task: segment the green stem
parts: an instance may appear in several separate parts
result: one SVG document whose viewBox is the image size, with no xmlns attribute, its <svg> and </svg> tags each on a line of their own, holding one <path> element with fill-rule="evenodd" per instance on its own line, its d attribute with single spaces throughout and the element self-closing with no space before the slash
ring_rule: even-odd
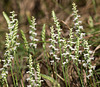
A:
<svg viewBox="0 0 100 87">
<path fill-rule="evenodd" d="M 68 73 L 68 72 L 67 68 L 68 70 L 67 65 L 65 65 L 65 72 L 67 73 L 68 85 L 70 87 L 70 83 Z"/>
<path fill-rule="evenodd" d="M 16 72 L 17 75 L 17 70 L 16 58 L 16 52 L 14 50 L 14 61 Z M 18 87 L 18 81 L 17 76 L 16 74 L 15 76 L 16 82 L 16 86 Z"/>
<path fill-rule="evenodd" d="M 56 77 L 56 81 L 57 79 L 57 65 L 55 60 L 55 64 L 54 62 L 55 66 L 54 69 L 55 67 Z"/>
<path fill-rule="evenodd" d="M 59 43 L 60 53 L 61 57 L 61 61 L 63 74 L 65 81 L 65 83 L 66 87 L 68 87 L 66 78 L 64 70 L 63 60 L 62 55 L 61 47 L 61 43 Z M 58 41 L 60 41 L 59 38 Z"/>
<path fill-rule="evenodd" d="M 13 73 L 12 66 L 10 64 L 11 69 L 11 73 L 14 85 L 14 87 L 16 87 L 15 82 L 15 81 Z"/>
<path fill-rule="evenodd" d="M 94 87 L 96 87 L 96 85 L 95 80 L 93 75 L 92 74 L 93 79 Z"/>
<path fill-rule="evenodd" d="M 7 78 L 5 78 L 6 86 L 9 87 L 8 85 Z"/>
<path fill-rule="evenodd" d="M 77 67 L 78 75 L 80 79 L 80 84 L 81 82 L 82 87 L 84 87 L 82 77 L 81 79 L 81 75 L 79 71 L 78 64 L 77 62 L 75 63 Z"/>
<path fill-rule="evenodd" d="M 23 78 L 21 71 L 21 68 L 18 61 L 19 61 L 17 57 L 16 60 L 17 64 L 15 65 L 18 65 L 18 70 L 19 68 L 18 72 L 21 76 L 21 78 Z M 22 83 L 24 84 L 24 87 L 25 87 L 24 81 L 22 79 Z M 20 79 L 20 83 L 22 87 L 21 81 Z"/>
<path fill-rule="evenodd" d="M 94 0 L 92 0 L 94 6 L 94 10 L 96 14 L 96 1 Z"/>
</svg>

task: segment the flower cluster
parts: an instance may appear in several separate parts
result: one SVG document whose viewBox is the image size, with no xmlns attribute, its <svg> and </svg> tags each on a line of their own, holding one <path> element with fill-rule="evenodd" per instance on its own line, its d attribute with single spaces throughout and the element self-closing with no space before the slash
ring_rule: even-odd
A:
<svg viewBox="0 0 100 87">
<path fill-rule="evenodd" d="M 92 77 L 93 71 L 95 68 L 95 66 L 92 66 L 91 61 L 95 58 L 91 56 L 92 51 L 90 51 L 88 43 L 83 37 L 85 36 L 85 33 L 80 32 L 83 30 L 83 26 L 79 25 L 83 22 L 79 21 L 80 14 L 79 16 L 77 12 L 79 11 L 76 9 L 76 6 L 74 2 L 73 4 L 73 9 L 74 21 L 73 19 L 74 23 L 74 27 L 76 30 L 76 39 L 75 52 L 75 57 L 78 61 L 80 63 L 84 65 L 82 66 L 86 68 L 86 73 L 88 70 L 87 77 L 88 79 L 91 75 Z M 79 60 L 79 55 L 82 54 L 83 53 L 84 58 L 81 60 Z M 82 48 L 83 48 L 84 52 L 79 49 Z"/>
<path fill-rule="evenodd" d="M 19 45 L 21 43 L 17 43 L 17 41 L 16 41 L 18 37 L 17 33 L 18 31 L 18 21 L 19 20 L 15 19 L 16 15 L 14 11 L 11 11 L 13 12 L 9 12 L 13 15 L 9 17 L 11 18 L 10 19 L 6 19 L 8 22 L 9 20 L 8 25 L 9 33 L 6 33 L 6 45 L 5 43 L 6 50 L 5 55 L 4 53 L 5 59 L 1 61 L 5 62 L 4 63 L 2 70 L 1 68 L 2 72 L 1 74 L 3 79 L 6 80 L 8 72 L 7 69 L 8 66 L 12 67 L 11 66 L 12 63 L 11 63 L 14 57 L 14 53 Z"/>
<path fill-rule="evenodd" d="M 30 82 L 30 85 L 27 85 L 27 87 L 34 87 L 32 86 L 36 87 L 40 87 L 41 85 L 41 80 L 42 82 L 40 74 L 40 69 L 39 64 L 37 64 L 37 68 L 36 71 L 33 67 L 32 56 L 29 52 L 29 60 L 28 58 L 29 66 L 28 64 L 29 71 L 26 72 L 30 75 L 29 76 L 26 80 Z M 34 47 L 33 48 L 34 50 L 33 54 L 35 51 L 35 50 L 37 47 L 36 41 L 37 41 L 39 40 L 35 38 L 37 35 L 37 33 L 35 33 L 36 28 L 34 27 L 36 26 L 35 19 L 36 18 L 32 17 L 30 28 L 30 31 L 29 31 L 31 43 L 28 44 L 31 46 L 29 47 L 28 45 L 28 49 L 29 51 L 30 47 Z M 27 42 L 26 38 L 25 41 L 26 42 Z M 23 34 L 23 33 L 22 32 L 22 34 Z M 25 36 L 24 35 L 24 37 L 25 37 Z"/>
<path fill-rule="evenodd" d="M 33 42 L 30 43 L 30 47 L 31 45 L 34 49 L 37 48 L 37 44 L 35 43 L 39 40 L 35 38 L 37 35 L 36 31 L 35 33 L 36 27 L 35 28 L 36 25 L 35 20 L 36 20 L 33 16 L 32 18 L 30 28 L 29 35 L 30 33 L 30 40 Z"/>
<path fill-rule="evenodd" d="M 58 43 L 55 38 L 56 36 L 54 32 L 54 30 L 53 26 L 49 29 L 51 29 L 51 39 L 48 39 L 51 41 L 51 45 L 49 46 L 50 50 L 51 48 L 50 55 L 52 55 L 54 59 L 50 62 L 53 63 L 55 61 L 56 63 L 56 60 L 60 60 L 61 59 L 57 57 L 56 52 L 57 50 L 58 52 L 58 48 L 56 48 L 56 44 Z"/>
<path fill-rule="evenodd" d="M 37 78 L 36 79 L 38 87 L 41 87 L 41 82 L 44 80 L 41 80 L 40 69 L 39 62 L 37 65 L 37 73 L 36 71 L 37 75 Z"/>
<path fill-rule="evenodd" d="M 64 58 L 64 59 L 63 62 L 64 60 L 63 65 L 64 65 L 68 63 L 68 59 L 69 53 L 67 50 L 67 45 L 66 47 L 67 44 L 65 38 L 63 42 L 64 46 L 63 44 L 63 51 L 65 51 L 61 54 Z"/>
<path fill-rule="evenodd" d="M 93 73 L 93 69 L 94 71 L 96 66 L 93 66 L 91 63 L 92 60 L 94 60 L 94 57 L 92 55 L 91 57 L 92 51 L 91 52 L 89 48 L 90 46 L 89 47 L 88 43 L 85 39 L 83 45 L 84 43 L 84 60 L 82 60 L 83 65 L 86 69 L 86 71 L 88 71 L 87 77 L 89 80 L 90 75 L 91 77 Z"/>
<path fill-rule="evenodd" d="M 30 53 L 29 58 L 29 65 L 26 65 L 29 67 L 29 71 L 25 72 L 29 74 L 29 76 L 26 80 L 30 82 L 30 85 L 27 85 L 27 87 L 34 87 L 32 86 L 37 87 L 41 87 L 41 82 L 42 82 L 40 74 L 40 68 L 38 63 L 37 65 L 37 69 L 36 71 L 33 67 L 32 56 Z"/>
<path fill-rule="evenodd" d="M 29 65 L 26 65 L 29 67 L 29 71 L 25 72 L 27 73 L 31 76 L 25 80 L 30 81 L 30 85 L 26 86 L 29 87 L 33 86 L 33 84 L 36 85 L 35 78 L 34 79 L 35 74 L 34 73 L 34 69 L 32 65 L 33 64 L 32 59 L 32 55 L 30 53 L 29 57 L 28 61 L 29 59 Z"/>
<path fill-rule="evenodd" d="M 82 45 L 80 44 L 83 39 L 83 36 L 84 38 L 85 34 L 81 32 L 83 30 L 83 26 L 79 25 L 83 22 L 79 21 L 79 19 L 80 15 L 78 15 L 78 11 L 76 7 L 78 7 L 74 4 L 76 3 L 71 4 L 73 5 L 73 9 L 72 7 L 74 19 L 73 22 L 74 20 L 74 25 L 75 33 L 73 33 L 73 29 L 70 29 L 70 36 L 69 34 L 70 38 L 69 43 L 70 47 L 70 51 L 74 51 L 74 55 L 71 54 L 71 59 L 73 60 L 77 60 L 80 64 L 81 62 L 80 58 L 79 60 L 79 55 L 83 53 L 82 52 L 80 49 Z M 71 34 L 71 32 L 72 32 L 72 33 Z M 73 39 L 73 37 L 74 37 L 74 38 Z"/>
<path fill-rule="evenodd" d="M 74 27 L 76 30 L 76 34 L 79 34 L 80 37 L 80 33 L 83 28 L 83 26 L 79 25 L 83 22 L 81 21 L 79 21 L 79 19 L 80 15 L 78 15 L 78 11 L 76 7 L 77 7 L 75 3 L 71 4 L 73 5 L 73 9 L 72 7 L 74 19 L 73 22 L 74 20 Z"/>
<path fill-rule="evenodd" d="M 58 43 L 61 43 L 59 41 L 61 37 L 60 38 L 61 32 L 62 28 L 61 30 L 60 25 L 56 16 L 54 11 L 52 11 L 52 17 L 53 15 L 54 24 L 56 25 L 57 35 L 56 33 L 56 38 L 58 38 Z"/>
</svg>

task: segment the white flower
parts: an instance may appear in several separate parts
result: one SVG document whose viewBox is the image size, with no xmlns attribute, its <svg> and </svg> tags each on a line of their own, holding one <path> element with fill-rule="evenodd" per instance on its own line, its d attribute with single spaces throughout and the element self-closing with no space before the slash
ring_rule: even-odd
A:
<svg viewBox="0 0 100 87">
<path fill-rule="evenodd" d="M 29 27 L 35 30 L 37 29 L 34 27 L 35 26 L 30 25 Z"/>
<path fill-rule="evenodd" d="M 73 60 L 75 57 L 74 55 L 70 55 L 70 56 Z"/>
<path fill-rule="evenodd" d="M 28 37 L 31 39 L 29 40 L 33 40 L 33 37 L 32 36 Z"/>
<path fill-rule="evenodd" d="M 81 64 L 81 60 L 78 59 L 79 64 Z"/>
<path fill-rule="evenodd" d="M 8 27 L 8 29 L 13 29 L 15 27 L 15 23 L 14 25 Z"/>
<path fill-rule="evenodd" d="M 68 63 L 68 59 L 66 59 L 66 63 Z"/>
<path fill-rule="evenodd" d="M 82 66 L 87 67 L 87 64 L 85 63 L 82 64 L 84 65 Z"/>
<path fill-rule="evenodd" d="M 60 39 L 60 42 L 64 42 L 66 40 Z"/>
<path fill-rule="evenodd" d="M 25 72 L 28 73 L 30 73 L 30 71 Z M 29 65 L 28 64 L 28 66 L 29 66 Z"/>
<path fill-rule="evenodd" d="M 12 32 L 7 35 L 13 35 L 14 32 L 12 30 Z"/>
<path fill-rule="evenodd" d="M 39 41 L 39 40 L 34 38 L 34 41 Z"/>
<path fill-rule="evenodd" d="M 87 48 L 84 48 L 84 50 L 89 50 L 88 46 Z"/>
<path fill-rule="evenodd" d="M 54 53 L 51 51 L 50 54 L 51 55 Z"/>
<path fill-rule="evenodd" d="M 4 64 L 3 67 L 5 67 L 5 68 L 9 66 L 9 64 Z"/>
<path fill-rule="evenodd" d="M 34 83 L 36 81 L 34 80 L 30 80 Z"/>
<path fill-rule="evenodd" d="M 87 63 L 91 62 L 91 59 L 89 59 L 88 58 Z"/>
<path fill-rule="evenodd" d="M 72 44 L 76 44 L 76 42 L 69 42 Z"/>
<path fill-rule="evenodd" d="M 51 45 L 50 44 L 49 48 L 52 48 L 56 51 L 58 51 L 58 48 L 55 48 L 55 46 Z"/>
<path fill-rule="evenodd" d="M 80 39 L 84 38 L 82 37 L 85 36 L 85 33 L 81 33 L 80 35 Z"/>
<path fill-rule="evenodd" d="M 16 43 L 17 46 L 21 45 L 19 44 L 21 43 Z"/>
<path fill-rule="evenodd" d="M 33 31 L 31 30 L 29 31 L 30 35 Z"/>
<path fill-rule="evenodd" d="M 76 30 L 76 33 L 79 33 L 80 30 Z"/>
<path fill-rule="evenodd" d="M 49 61 L 52 63 L 54 63 L 54 60 Z"/>
<path fill-rule="evenodd" d="M 8 74 L 8 71 L 5 71 L 6 74 Z"/>
<path fill-rule="evenodd" d="M 79 26 L 79 29 L 83 29 L 83 26 Z"/>
<path fill-rule="evenodd" d="M 79 17 L 75 17 L 73 21 L 76 21 L 78 18 Z"/>
<path fill-rule="evenodd" d="M 17 14 L 13 14 L 13 16 L 9 16 L 9 18 L 13 19 L 16 15 L 17 17 Z"/>
<path fill-rule="evenodd" d="M 29 43 L 30 46 L 34 45 L 32 44 L 34 43 Z"/>
<path fill-rule="evenodd" d="M 60 58 L 56 57 L 58 56 L 54 54 L 53 57 L 54 55 L 55 59 L 60 60 Z"/>
<path fill-rule="evenodd" d="M 94 51 L 89 51 L 90 54 L 94 53 L 92 52 Z"/>
<path fill-rule="evenodd" d="M 77 51 L 81 54 L 82 54 L 82 51 Z"/>
<path fill-rule="evenodd" d="M 53 37 L 58 37 L 58 34 L 54 34 Z"/>
<path fill-rule="evenodd" d="M 76 26 L 80 24 L 78 23 L 73 24 Z"/>
<path fill-rule="evenodd" d="M 5 62 L 5 60 L 2 60 L 2 62 Z"/>
<path fill-rule="evenodd" d="M 16 46 L 11 49 L 16 50 L 17 47 Z"/>
<path fill-rule="evenodd" d="M 90 79 L 88 78 L 92 75 L 88 74 L 90 75 L 86 76 L 88 79 Z"/>
<path fill-rule="evenodd" d="M 73 57 L 72 58 L 73 60 L 77 60 L 77 58 Z"/>
<path fill-rule="evenodd" d="M 75 49 L 70 46 L 70 49 L 73 51 L 75 51 Z"/>
<path fill-rule="evenodd" d="M 85 57 L 89 56 L 89 54 L 84 54 L 84 58 Z"/>
<path fill-rule="evenodd" d="M 66 47 L 70 47 L 69 43 Z"/>
<path fill-rule="evenodd" d="M 31 33 L 36 36 L 37 36 L 37 33 L 33 32 Z"/>
<path fill-rule="evenodd" d="M 89 73 L 92 73 L 92 70 L 90 68 Z"/>
<path fill-rule="evenodd" d="M 65 56 L 69 54 L 69 52 L 65 52 L 67 53 L 63 53 L 62 56 Z"/>
<path fill-rule="evenodd" d="M 20 35 L 16 35 L 17 39 L 19 36 Z"/>
<path fill-rule="evenodd" d="M 27 87 L 31 87 L 31 85 L 27 85 Z"/>
<path fill-rule="evenodd" d="M 15 19 L 9 22 L 11 24 L 15 22 L 16 20 Z"/>
<path fill-rule="evenodd" d="M 90 57 L 91 60 L 94 60 L 94 57 Z"/>
<path fill-rule="evenodd" d="M 11 54 L 10 57 L 12 60 L 14 58 Z"/>
<path fill-rule="evenodd" d="M 1 71 L 5 68 L 0 68 L 0 72 Z"/>
<path fill-rule="evenodd" d="M 52 45 L 50 45 L 49 48 L 56 48 Z"/>
<path fill-rule="evenodd" d="M 55 58 L 55 59 L 60 60 L 60 58 L 56 57 Z"/>
<path fill-rule="evenodd" d="M 54 48 L 55 52 L 56 51 L 60 50 L 58 48 Z"/>
<path fill-rule="evenodd" d="M 3 78 L 4 77 L 7 75 L 4 73 L 1 74 Z"/>
<path fill-rule="evenodd" d="M 50 62 L 52 66 L 54 62 L 54 61 L 55 60 L 51 60 Z"/>
<path fill-rule="evenodd" d="M 63 65 L 67 64 L 65 63 L 67 62 L 63 62 Z"/>
<path fill-rule="evenodd" d="M 57 43 L 57 41 L 52 39 L 48 39 L 51 41 L 55 43 Z"/>
<path fill-rule="evenodd" d="M 92 69 L 95 70 L 96 66 L 91 66 Z"/>
<path fill-rule="evenodd" d="M 73 21 L 76 21 L 80 16 L 81 15 L 77 15 L 74 19 Z"/>
<path fill-rule="evenodd" d="M 78 23 L 82 23 L 82 21 L 78 21 Z"/>
<path fill-rule="evenodd" d="M 8 60 L 8 64 L 11 63 L 11 60 Z"/>
</svg>

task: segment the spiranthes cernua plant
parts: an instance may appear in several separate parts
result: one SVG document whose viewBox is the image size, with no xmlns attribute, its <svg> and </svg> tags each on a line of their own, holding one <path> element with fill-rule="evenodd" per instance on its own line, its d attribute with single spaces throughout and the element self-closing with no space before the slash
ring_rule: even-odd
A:
<svg viewBox="0 0 100 87">
<path fill-rule="evenodd" d="M 29 69 L 30 70 L 26 72 L 30 75 L 29 76 L 26 80 L 29 82 L 29 86 L 28 84 L 27 87 L 34 87 L 32 86 L 36 87 L 40 87 L 41 85 L 41 83 L 42 79 L 41 81 L 40 71 L 39 62 L 36 66 L 36 70 L 33 66 L 33 62 L 34 64 L 32 57 L 33 56 L 29 53 L 28 61 L 29 65 L 27 65 Z M 32 18 L 29 32 L 30 36 L 31 43 L 30 41 L 29 45 L 24 34 L 22 30 L 22 36 L 24 40 L 24 43 L 28 43 L 26 45 L 26 50 L 29 51 L 31 49 L 33 49 L 34 52 L 33 52 L 35 55 L 35 50 L 37 47 L 36 41 L 37 41 L 39 40 L 35 38 L 37 35 L 36 31 L 35 33 L 36 27 L 35 19 L 36 20 L 33 16 Z"/>
<path fill-rule="evenodd" d="M 93 74 L 93 70 L 95 69 L 95 66 L 92 65 L 91 61 L 94 60 L 94 56 L 93 58 L 91 54 L 92 54 L 92 52 L 89 47 L 91 46 L 88 45 L 88 41 L 87 41 L 83 38 L 85 35 L 85 33 L 82 33 L 83 27 L 82 25 L 81 27 L 81 23 L 83 22 L 79 21 L 79 19 L 80 15 L 78 15 L 78 11 L 76 7 L 78 7 L 74 4 L 76 3 L 71 4 L 73 5 L 73 9 L 72 7 L 73 11 L 74 21 L 73 19 L 74 23 L 74 26 L 75 32 L 74 36 L 76 37 L 74 40 L 75 44 L 76 43 L 74 48 L 75 50 L 75 56 L 73 56 L 72 60 L 74 57 L 74 61 L 75 59 L 77 63 L 76 62 L 77 68 L 79 63 L 80 65 L 81 63 L 81 66 L 85 68 L 85 71 L 87 76 L 86 76 L 89 80 L 89 76 L 90 78 Z M 80 78 L 82 86 L 84 86 L 81 76 Z M 83 55 L 82 59 L 81 60 L 79 59 L 80 55 L 82 56 Z M 79 77 L 81 74 L 82 73 L 79 73 Z M 84 48 L 82 50 L 79 48 Z M 80 71 L 78 68 L 78 72 Z"/>
<path fill-rule="evenodd" d="M 31 42 L 29 44 L 31 48 L 32 46 L 34 51 L 35 51 L 36 47 L 37 49 L 37 44 L 35 43 L 39 40 L 37 38 L 36 40 L 37 33 L 35 32 L 36 30 L 36 24 L 35 20 L 36 20 L 33 16 L 32 18 L 30 28 L 29 32 L 30 36 L 29 39 L 30 37 Z M 34 52 L 33 52 L 33 53 L 34 53 Z"/>
<path fill-rule="evenodd" d="M 7 87 L 8 87 L 7 79 L 8 71 L 8 67 L 10 67 L 11 68 L 11 72 L 12 70 L 12 59 L 13 61 L 17 50 L 17 46 L 18 47 L 20 43 L 17 42 L 18 34 L 17 36 L 18 28 L 18 20 L 14 17 L 16 17 L 16 15 L 14 11 L 11 11 L 13 12 L 9 12 L 13 15 L 9 17 L 8 17 L 4 11 L 3 14 L 6 20 L 8 25 L 9 33 L 6 33 L 6 38 L 5 45 L 6 49 L 5 54 L 4 53 L 5 59 L 1 61 L 5 62 L 4 63 L 3 68 L 0 70 L 2 71 L 1 75 L 3 80 L 1 81 L 6 82 Z M 13 73 L 12 73 L 13 81 L 14 81 Z"/>
</svg>

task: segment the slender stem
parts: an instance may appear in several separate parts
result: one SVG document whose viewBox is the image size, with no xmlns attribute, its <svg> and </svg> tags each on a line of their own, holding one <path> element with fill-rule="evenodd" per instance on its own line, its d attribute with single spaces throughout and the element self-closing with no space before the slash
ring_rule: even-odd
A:
<svg viewBox="0 0 100 87">
<path fill-rule="evenodd" d="M 15 81 L 13 73 L 12 66 L 10 64 L 11 69 L 11 73 L 14 85 L 14 87 L 16 87 L 15 82 Z"/>
<path fill-rule="evenodd" d="M 93 75 L 92 74 L 93 79 L 94 87 L 96 87 L 96 85 L 95 80 Z"/>
<path fill-rule="evenodd" d="M 55 60 L 55 64 L 54 62 L 55 66 L 54 69 L 55 67 L 56 77 L 56 81 L 57 79 L 57 65 Z"/>
<path fill-rule="evenodd" d="M 77 62 L 75 63 L 77 67 L 78 75 L 80 79 L 80 84 L 81 82 L 82 87 L 84 87 L 83 83 L 80 72 L 79 73 L 78 63 Z"/>
<path fill-rule="evenodd" d="M 64 70 L 63 60 L 62 55 L 61 47 L 61 43 L 58 42 L 59 44 L 60 51 L 61 59 L 62 68 L 63 74 L 65 81 L 65 83 L 66 87 L 68 87 L 66 78 Z M 61 40 L 58 39 L 59 42 Z"/>
<path fill-rule="evenodd" d="M 7 78 L 5 78 L 6 86 L 9 87 L 8 85 Z"/>
<path fill-rule="evenodd" d="M 16 70 L 16 74 L 17 73 L 17 69 L 16 58 L 16 52 L 14 50 L 14 62 Z M 18 82 L 17 75 L 15 75 L 16 82 L 16 86 L 18 87 Z"/>
<path fill-rule="evenodd" d="M 70 87 L 70 83 L 68 73 L 68 69 L 67 71 L 68 68 L 66 64 L 65 67 L 65 72 L 67 73 L 68 85 Z"/>
</svg>

